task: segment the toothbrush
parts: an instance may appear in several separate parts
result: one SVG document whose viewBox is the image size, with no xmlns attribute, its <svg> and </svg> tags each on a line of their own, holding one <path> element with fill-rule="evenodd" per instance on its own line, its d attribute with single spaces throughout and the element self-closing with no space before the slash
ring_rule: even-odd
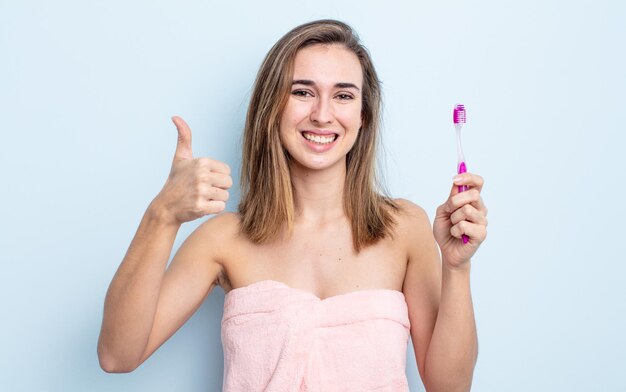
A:
<svg viewBox="0 0 626 392">
<path fill-rule="evenodd" d="M 461 142 L 461 131 L 462 125 L 466 123 L 466 113 L 464 105 L 458 103 L 453 110 L 453 120 L 456 131 L 457 143 L 457 153 L 458 159 L 457 172 L 458 174 L 465 173 L 467 169 L 463 152 Z M 458 192 L 464 192 L 469 188 L 465 185 L 460 185 L 462 186 L 458 186 Z M 469 239 L 467 235 L 463 234 L 462 239 L 464 244 L 468 243 Z"/>
</svg>

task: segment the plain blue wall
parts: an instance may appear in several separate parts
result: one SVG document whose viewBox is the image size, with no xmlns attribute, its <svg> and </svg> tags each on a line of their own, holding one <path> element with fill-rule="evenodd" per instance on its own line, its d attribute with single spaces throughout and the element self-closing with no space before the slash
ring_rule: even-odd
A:
<svg viewBox="0 0 626 392">
<path fill-rule="evenodd" d="M 240 138 L 250 89 L 263 56 L 280 36 L 300 23 L 328 16 L 351 23 L 372 53 L 385 93 L 384 160 L 387 184 L 394 196 L 408 198 L 423 206 L 431 215 L 448 194 L 457 159 L 450 110 L 457 101 L 466 104 L 469 119 L 463 135 L 469 169 L 486 177 L 483 196 L 489 209 L 489 237 L 473 260 L 472 285 L 480 343 L 473 391 L 624 391 L 626 386 L 621 374 L 626 363 L 625 278 L 624 136 L 626 11 L 623 1 L 448 1 L 410 2 L 316 1 L 211 2 L 207 1 L 11 1 L 0 1 L 0 171 L 1 282 L 0 389 L 10 391 L 218 391 L 221 387 L 223 365 L 220 339 L 223 293 L 218 287 L 189 322 L 133 374 L 108 375 L 99 368 L 96 349 L 105 293 L 145 210 L 166 179 L 176 143 L 176 131 L 169 117 L 179 113 L 192 126 L 194 154 L 227 161 L 238 175 Z M 423 391 L 409 345 L 407 370 L 413 391 Z M 200 221 L 184 225 L 177 238 L 176 249 Z M 239 194 L 233 192 L 227 209 L 235 210 Z"/>
</svg>

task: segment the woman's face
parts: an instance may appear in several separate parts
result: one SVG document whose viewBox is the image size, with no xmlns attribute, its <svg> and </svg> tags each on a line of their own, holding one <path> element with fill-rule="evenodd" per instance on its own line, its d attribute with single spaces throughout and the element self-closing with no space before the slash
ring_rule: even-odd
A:
<svg viewBox="0 0 626 392">
<path fill-rule="evenodd" d="M 295 57 L 293 81 L 289 98 L 281 117 L 280 126 L 280 137 L 282 144 L 292 157 L 295 163 L 310 169 L 323 169 L 339 164 L 345 165 L 345 157 L 355 143 L 362 121 L 361 117 L 362 101 L 361 97 L 363 76 L 360 62 L 355 54 L 340 45 L 323 45 L 319 44 L 300 49 Z"/>
</svg>

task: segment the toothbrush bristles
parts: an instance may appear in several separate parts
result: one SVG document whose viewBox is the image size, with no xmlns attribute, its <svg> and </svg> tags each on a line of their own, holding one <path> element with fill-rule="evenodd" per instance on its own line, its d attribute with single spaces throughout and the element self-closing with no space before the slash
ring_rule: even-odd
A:
<svg viewBox="0 0 626 392">
<path fill-rule="evenodd" d="M 466 112 L 463 104 L 457 104 L 454 109 L 453 114 L 453 118 L 454 124 L 462 124 L 466 123 Z"/>
</svg>

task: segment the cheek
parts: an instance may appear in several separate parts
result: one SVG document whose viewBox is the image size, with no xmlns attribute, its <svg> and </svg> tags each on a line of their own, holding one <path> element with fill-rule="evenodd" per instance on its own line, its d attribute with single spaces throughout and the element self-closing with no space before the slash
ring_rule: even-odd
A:
<svg viewBox="0 0 626 392">
<path fill-rule="evenodd" d="M 292 129 L 293 123 L 293 119 L 291 115 L 290 116 L 291 111 L 289 109 L 289 104 L 283 111 L 282 116 L 281 114 L 280 120 L 279 133 L 281 142 L 284 142 L 287 135 L 290 133 L 289 130 Z"/>
<path fill-rule="evenodd" d="M 285 124 L 287 127 L 291 126 L 295 126 L 303 120 L 307 118 L 309 111 L 308 105 L 304 103 L 300 102 L 290 99 L 287 104 L 281 116 L 281 124 Z"/>
<path fill-rule="evenodd" d="M 362 115 L 360 107 L 353 107 L 341 112 L 340 118 L 346 128 L 350 130 L 357 130 L 361 128 L 362 122 Z"/>
</svg>

